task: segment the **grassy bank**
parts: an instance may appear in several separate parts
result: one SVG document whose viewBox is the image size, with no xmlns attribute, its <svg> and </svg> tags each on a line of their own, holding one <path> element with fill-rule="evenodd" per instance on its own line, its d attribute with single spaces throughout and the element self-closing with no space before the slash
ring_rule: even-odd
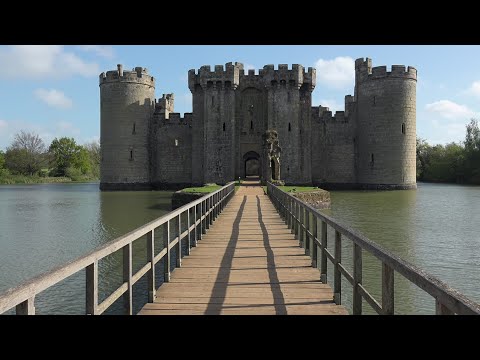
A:
<svg viewBox="0 0 480 360">
<path fill-rule="evenodd" d="M 182 189 L 181 192 L 190 193 L 209 193 L 217 190 L 221 188 L 223 186 L 217 185 L 208 185 L 210 186 L 197 187 L 193 187 Z"/>
<path fill-rule="evenodd" d="M 98 181 L 98 179 L 86 176 L 77 177 L 73 178 L 67 177 L 43 177 L 35 176 L 13 175 L 9 174 L 0 176 L 0 185 L 28 184 L 38 184 L 59 183 L 82 182 Z"/>
<path fill-rule="evenodd" d="M 278 186 L 278 188 L 285 192 L 293 193 L 302 192 L 307 192 L 312 191 L 321 190 L 321 189 L 317 187 L 307 186 Z M 267 193 L 267 186 L 263 186 L 263 188 L 266 195 Z"/>
</svg>

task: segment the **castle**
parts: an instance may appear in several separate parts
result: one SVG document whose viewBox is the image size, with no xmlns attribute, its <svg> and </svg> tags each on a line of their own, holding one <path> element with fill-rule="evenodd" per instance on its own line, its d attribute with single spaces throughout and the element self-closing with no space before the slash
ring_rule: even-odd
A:
<svg viewBox="0 0 480 360">
<path fill-rule="evenodd" d="M 215 66 L 214 71 L 208 65 L 188 72 L 188 86 L 192 94 L 193 112 L 184 114 L 183 118 L 174 111 L 174 94 L 165 94 L 157 101 L 155 97 L 155 80 L 142 66 L 126 72 L 120 64 L 116 70 L 100 74 L 101 134 L 101 190 L 157 189 L 176 188 L 213 183 L 222 184 L 251 175 L 259 175 L 263 182 L 282 179 L 286 184 L 305 185 L 317 185 L 326 188 L 407 189 L 416 188 L 416 93 L 417 71 L 412 66 L 393 65 L 390 72 L 385 66 L 372 67 L 371 58 L 355 60 L 355 94 L 345 96 L 345 111 L 338 111 L 333 115 L 328 107 L 312 106 L 312 93 L 316 84 L 316 69 L 295 64 L 289 69 L 287 65 L 265 65 L 256 75 L 255 70 L 245 71 L 242 63 L 229 63 Z"/>
</svg>

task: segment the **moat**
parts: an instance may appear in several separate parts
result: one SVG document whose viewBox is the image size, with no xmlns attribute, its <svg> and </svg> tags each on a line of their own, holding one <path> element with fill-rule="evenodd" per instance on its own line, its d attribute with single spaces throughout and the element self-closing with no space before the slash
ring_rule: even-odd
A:
<svg viewBox="0 0 480 360">
<path fill-rule="evenodd" d="M 90 184 L 60 184 L 13 186 L 0 186 L 0 292 L 5 290 L 65 262 L 75 258 L 114 238 L 170 211 L 170 199 L 172 192 L 99 192 L 98 183 Z M 398 255 L 436 276 L 475 301 L 480 301 L 480 289 L 475 286 L 480 280 L 480 242 L 477 215 L 480 211 L 480 187 L 419 183 L 417 190 L 378 192 L 331 192 L 332 208 L 324 211 L 365 234 Z M 36 299 L 37 314 L 84 313 L 84 273 L 75 275 L 41 294 Z M 434 313 L 434 300 L 396 274 L 396 312 L 401 313 Z M 364 279 L 375 296 L 380 293 L 380 264 L 365 254 L 364 261 Z M 118 285 L 120 268 L 116 258 L 107 258 L 100 274 L 100 285 L 104 290 Z M 146 255 L 140 244 L 134 247 L 134 256 L 140 260 Z M 350 296 L 346 296 L 345 306 L 349 307 Z M 108 313 L 115 313 L 119 308 L 114 306 Z M 345 286 L 344 291 L 348 295 L 351 287 Z M 346 260 L 351 254 L 347 250 L 344 255 Z M 329 244 L 333 243 L 329 234 Z M 140 282 L 137 287 L 145 286 Z"/>
</svg>

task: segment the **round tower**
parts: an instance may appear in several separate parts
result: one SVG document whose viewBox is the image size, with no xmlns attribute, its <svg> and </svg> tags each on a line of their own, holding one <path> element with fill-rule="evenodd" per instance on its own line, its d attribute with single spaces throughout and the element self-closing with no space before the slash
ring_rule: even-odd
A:
<svg viewBox="0 0 480 360">
<path fill-rule="evenodd" d="M 147 69 L 138 66 L 130 71 L 124 71 L 122 65 L 117 65 L 119 69 L 100 74 L 99 80 L 100 92 L 100 117 L 101 129 L 100 133 L 101 155 L 101 162 L 100 169 L 101 177 L 100 190 L 130 189 L 144 189 L 150 187 L 149 144 L 149 127 L 155 104 L 155 98 L 154 94 L 155 84 L 154 78 L 148 74 Z"/>
<path fill-rule="evenodd" d="M 417 72 L 415 68 L 409 66 L 406 70 L 404 65 L 392 65 L 391 72 L 387 72 L 386 66 L 371 67 L 371 59 L 356 59 L 355 68 L 356 73 L 355 98 L 357 105 L 357 133 L 356 146 L 358 150 L 357 167 L 357 183 L 366 188 L 393 189 L 405 189 L 416 188 L 416 94 Z"/>
</svg>

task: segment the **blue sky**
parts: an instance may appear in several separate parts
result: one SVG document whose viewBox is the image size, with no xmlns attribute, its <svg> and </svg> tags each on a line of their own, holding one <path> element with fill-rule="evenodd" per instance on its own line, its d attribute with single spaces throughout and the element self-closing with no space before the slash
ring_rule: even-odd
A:
<svg viewBox="0 0 480 360">
<path fill-rule="evenodd" d="M 480 46 L 434 46 L 430 45 L 402 46 L 395 45 L 387 46 L 312 46 L 274 46 L 270 45 L 236 46 L 110 46 L 106 45 L 50 46 L 0 46 L 0 149 L 5 149 L 11 142 L 14 134 L 22 129 L 38 132 L 48 146 L 53 138 L 64 136 L 73 137 L 82 144 L 99 138 L 99 98 L 98 75 L 104 71 L 116 69 L 116 64 L 122 63 L 127 70 L 137 66 L 145 66 L 156 79 L 156 98 L 161 97 L 163 93 L 175 93 L 175 112 L 191 112 L 191 97 L 187 84 L 187 73 L 189 69 L 207 65 L 224 64 L 231 61 L 243 62 L 246 68 L 261 68 L 266 64 L 300 64 L 306 67 L 312 66 L 317 68 L 317 86 L 313 93 L 313 105 L 329 106 L 333 110 L 343 110 L 344 95 L 353 94 L 354 78 L 354 59 L 361 57 L 371 57 L 374 66 L 398 64 L 415 66 L 418 71 L 417 98 L 417 135 L 433 144 L 464 140 L 465 126 L 471 117 L 479 117 L 480 107 Z"/>
</svg>

